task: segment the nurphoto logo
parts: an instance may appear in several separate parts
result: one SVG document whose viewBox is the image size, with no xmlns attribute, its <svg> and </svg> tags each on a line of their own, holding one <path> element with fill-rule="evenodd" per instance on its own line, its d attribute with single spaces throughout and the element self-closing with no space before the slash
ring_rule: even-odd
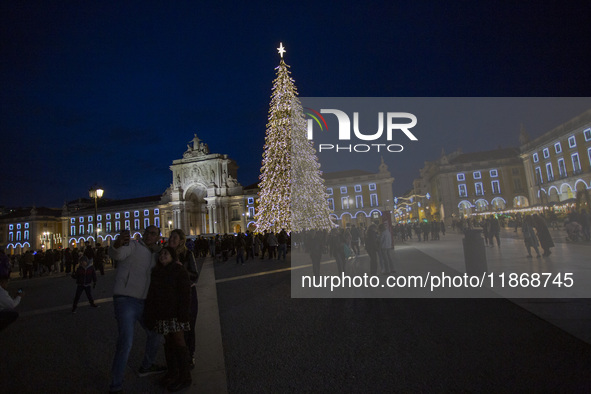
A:
<svg viewBox="0 0 591 394">
<path fill-rule="evenodd" d="M 409 130 L 417 124 L 417 119 L 415 115 L 407 112 L 387 112 L 384 116 L 384 112 L 378 112 L 378 130 L 374 133 L 366 133 L 361 131 L 359 125 L 359 112 L 353 112 L 353 133 L 356 139 L 363 141 L 377 141 L 381 139 L 384 133 L 384 123 L 386 123 L 385 131 L 387 143 L 383 143 L 337 144 L 320 143 L 318 148 L 319 152 L 332 150 L 336 152 L 355 152 L 364 153 L 372 151 L 380 152 L 385 151 L 395 153 L 404 151 L 403 145 L 396 143 L 389 143 L 401 133 L 412 141 L 418 141 L 418 138 Z M 314 130 L 314 120 L 322 132 L 329 129 L 326 121 L 322 114 L 330 114 L 335 115 L 338 122 L 338 141 L 351 141 L 352 138 L 350 117 L 343 111 L 336 109 L 320 109 L 319 112 L 311 108 L 305 107 L 305 109 L 312 112 L 305 112 L 305 115 L 310 116 L 307 120 L 307 138 L 312 141 Z M 402 119 L 410 122 L 400 123 Z"/>
</svg>

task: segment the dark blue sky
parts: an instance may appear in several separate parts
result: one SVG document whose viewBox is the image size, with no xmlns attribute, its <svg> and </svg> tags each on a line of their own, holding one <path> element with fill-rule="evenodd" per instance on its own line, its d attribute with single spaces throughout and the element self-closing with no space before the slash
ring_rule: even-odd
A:
<svg viewBox="0 0 591 394">
<path fill-rule="evenodd" d="M 326 7 L 320 2 L 287 2 L 281 6 L 262 2 L 175 2 L 164 5 L 148 2 L 10 2 L 0 5 L 0 128 L 3 149 L 0 155 L 0 206 L 61 206 L 64 201 L 86 196 L 88 188 L 98 181 L 111 199 L 161 194 L 171 182 L 170 163 L 181 156 L 194 133 L 208 143 L 212 152 L 227 154 L 239 163 L 239 180 L 244 186 L 257 182 L 274 71 L 280 60 L 276 50 L 281 40 L 287 49 L 286 57 L 301 96 L 350 97 L 589 96 L 591 69 L 588 60 L 590 30 L 589 9 L 567 8 L 564 3 L 504 2 L 415 2 L 408 4 L 342 1 Z M 459 146 L 452 130 L 436 141 L 420 141 L 422 155 L 385 157 L 395 178 L 396 195 L 409 188 L 424 160 L 433 160 L 444 146 L 448 152 Z M 461 141 L 464 152 L 517 144 L 518 123 L 513 131 L 486 142 L 475 133 Z M 527 129 L 534 137 L 569 119 L 558 119 L 545 130 Z"/>
</svg>

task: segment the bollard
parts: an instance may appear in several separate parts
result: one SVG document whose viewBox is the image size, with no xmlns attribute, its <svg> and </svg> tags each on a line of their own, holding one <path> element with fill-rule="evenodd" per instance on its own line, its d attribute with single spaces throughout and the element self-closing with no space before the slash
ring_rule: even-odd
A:
<svg viewBox="0 0 591 394">
<path fill-rule="evenodd" d="M 469 275 L 481 275 L 485 272 L 487 272 L 487 263 L 485 249 L 484 240 L 481 236 L 482 230 L 465 230 L 465 237 L 463 240 L 463 245 L 465 261 L 466 273 Z"/>
</svg>

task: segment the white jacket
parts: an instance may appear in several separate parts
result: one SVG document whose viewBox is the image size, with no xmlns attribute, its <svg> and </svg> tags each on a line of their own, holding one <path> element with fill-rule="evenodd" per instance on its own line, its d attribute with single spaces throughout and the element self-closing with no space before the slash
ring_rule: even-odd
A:
<svg viewBox="0 0 591 394">
<path fill-rule="evenodd" d="M 10 309 L 14 309 L 20 302 L 22 297 L 18 296 L 13 299 L 9 294 L 4 288 L 0 286 L 0 310 Z"/>
<path fill-rule="evenodd" d="M 153 253 L 142 241 L 131 240 L 129 245 L 123 245 L 117 249 L 112 246 L 109 249 L 108 253 L 110 257 L 117 261 L 117 270 L 113 294 L 132 297 L 140 299 L 146 299 L 150 284 L 151 276 L 151 270 L 155 266 L 157 259 L 157 253 Z"/>
</svg>

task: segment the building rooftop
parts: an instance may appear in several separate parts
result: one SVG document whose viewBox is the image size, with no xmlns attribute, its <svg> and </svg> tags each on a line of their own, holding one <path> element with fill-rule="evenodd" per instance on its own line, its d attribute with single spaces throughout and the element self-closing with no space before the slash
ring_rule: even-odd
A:
<svg viewBox="0 0 591 394">
<path fill-rule="evenodd" d="M 370 171 L 360 170 L 349 170 L 345 171 L 341 171 L 335 172 L 323 173 L 323 178 L 326 179 L 335 179 L 342 178 L 359 176 L 376 175 L 376 173 L 368 172 Z"/>
<path fill-rule="evenodd" d="M 1 216 L 0 215 L 0 219 L 26 218 L 29 218 L 26 220 L 30 220 L 32 210 L 35 209 L 37 217 L 48 217 L 46 216 L 58 217 L 62 216 L 62 209 L 60 208 L 32 207 L 34 208 L 20 208 Z"/>
<path fill-rule="evenodd" d="M 512 148 L 503 148 L 494 150 L 469 153 L 461 154 L 455 157 L 448 162 L 451 164 L 462 164 L 476 162 L 505 159 L 510 158 L 518 158 L 520 152 L 518 148 Z"/>
</svg>

